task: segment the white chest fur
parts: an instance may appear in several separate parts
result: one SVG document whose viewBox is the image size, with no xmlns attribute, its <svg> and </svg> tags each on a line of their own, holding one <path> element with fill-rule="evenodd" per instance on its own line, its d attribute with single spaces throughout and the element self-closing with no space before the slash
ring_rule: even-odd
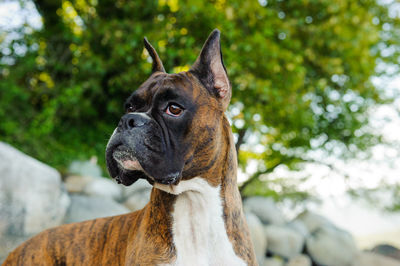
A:
<svg viewBox="0 0 400 266">
<path fill-rule="evenodd" d="M 172 194 L 178 195 L 172 215 L 173 219 L 173 239 L 177 254 L 176 261 L 171 264 L 181 266 L 188 265 L 204 265 L 227 266 L 246 265 L 244 261 L 235 254 L 226 232 L 223 216 L 222 201 L 220 195 L 220 187 L 211 187 L 202 177 L 197 177 L 190 180 L 182 181 L 176 186 L 169 186 L 156 184 L 155 187 Z"/>
</svg>

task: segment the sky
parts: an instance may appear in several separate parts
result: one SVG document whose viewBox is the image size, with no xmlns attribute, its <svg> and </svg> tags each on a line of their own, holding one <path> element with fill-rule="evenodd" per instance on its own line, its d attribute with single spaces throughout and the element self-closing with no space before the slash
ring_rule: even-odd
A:
<svg viewBox="0 0 400 266">
<path fill-rule="evenodd" d="M 311 203 L 306 207 L 327 217 L 340 227 L 351 232 L 356 238 L 360 247 L 368 247 L 384 240 L 400 247 L 400 214 L 387 213 L 373 208 L 364 202 L 352 199 L 346 193 L 347 187 L 365 187 L 372 188 L 376 187 L 384 180 L 389 183 L 400 182 L 400 166 L 399 151 L 393 146 L 378 145 L 372 149 L 372 158 L 366 160 L 356 159 L 346 162 L 341 161 L 334 157 L 328 157 L 321 151 L 314 151 L 309 154 L 317 158 L 323 158 L 338 169 L 340 169 L 340 173 L 333 171 L 326 166 L 307 164 L 301 172 L 291 173 L 282 166 L 275 171 L 274 176 L 290 176 L 299 178 L 309 175 L 310 179 L 302 185 L 304 189 L 314 191 L 322 200 L 322 204 L 315 204 Z M 400 97 L 392 103 L 377 107 L 370 111 L 371 119 L 371 129 L 384 135 L 386 141 L 390 143 L 400 143 L 400 120 L 399 116 L 400 104 Z M 7 0 L 0 3 L 0 28 L 9 32 L 25 23 L 34 28 L 41 28 L 41 18 L 30 1 L 22 9 L 18 1 Z M 374 84 L 385 90 L 385 94 L 392 95 L 400 94 L 400 76 L 388 78 L 373 78 Z M 297 214 L 296 210 L 292 210 L 288 207 L 282 206 L 288 217 L 292 217 Z M 245 180 L 246 175 L 239 173 L 239 182 Z M 251 172 L 256 168 L 250 164 L 246 171 Z M 350 178 L 343 178 L 343 173 L 347 174 Z M 16 34 L 9 37 L 16 38 Z"/>
</svg>

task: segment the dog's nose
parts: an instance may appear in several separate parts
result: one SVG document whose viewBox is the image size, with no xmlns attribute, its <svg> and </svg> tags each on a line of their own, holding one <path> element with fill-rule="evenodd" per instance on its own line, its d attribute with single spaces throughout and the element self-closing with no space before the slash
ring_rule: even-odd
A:
<svg viewBox="0 0 400 266">
<path fill-rule="evenodd" d="M 130 113 L 123 115 L 119 123 L 118 127 L 124 130 L 129 130 L 136 127 L 140 127 L 148 123 L 151 119 L 147 114 L 141 113 Z"/>
</svg>

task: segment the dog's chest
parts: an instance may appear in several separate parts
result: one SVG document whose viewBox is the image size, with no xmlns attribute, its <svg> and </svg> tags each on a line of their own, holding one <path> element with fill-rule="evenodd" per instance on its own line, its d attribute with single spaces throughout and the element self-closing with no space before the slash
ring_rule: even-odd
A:
<svg viewBox="0 0 400 266">
<path fill-rule="evenodd" d="M 247 265 L 234 252 L 232 245 L 228 238 L 223 218 L 223 210 L 219 187 L 213 187 L 198 179 L 193 181 L 190 187 L 197 184 L 202 187 L 197 190 L 188 190 L 178 195 L 172 215 L 173 221 L 173 240 L 177 254 L 175 262 L 170 263 L 174 265 L 228 265 L 232 266 L 237 265 Z"/>
</svg>

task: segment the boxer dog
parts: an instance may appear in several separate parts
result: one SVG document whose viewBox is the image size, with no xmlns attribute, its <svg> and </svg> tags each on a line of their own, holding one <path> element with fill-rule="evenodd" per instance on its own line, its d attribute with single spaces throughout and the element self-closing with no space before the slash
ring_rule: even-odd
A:
<svg viewBox="0 0 400 266">
<path fill-rule="evenodd" d="M 3 265 L 213 265 L 217 266 L 256 265 L 255 256 L 242 208 L 241 198 L 237 186 L 237 158 L 230 125 L 225 115 L 231 96 L 231 87 L 223 61 L 220 46 L 220 31 L 214 30 L 205 43 L 199 56 L 189 71 L 175 74 L 167 74 L 155 50 L 145 38 L 144 44 L 153 60 L 152 74 L 126 101 L 125 112 L 109 141 L 106 150 L 106 161 L 110 175 L 119 183 L 130 185 L 140 178 L 144 178 L 153 186 L 149 203 L 141 210 L 129 214 L 64 225 L 43 232 L 22 244 L 8 256 Z"/>
</svg>

